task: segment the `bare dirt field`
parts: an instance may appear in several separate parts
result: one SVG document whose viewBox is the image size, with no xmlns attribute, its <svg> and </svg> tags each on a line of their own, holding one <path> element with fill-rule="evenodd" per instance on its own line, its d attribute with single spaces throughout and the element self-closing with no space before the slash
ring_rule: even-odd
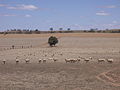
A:
<svg viewBox="0 0 120 90">
<path fill-rule="evenodd" d="M 27 35 L 23 34 L 19 35 L 15 34 L 4 35 L 0 35 L 0 90 L 120 90 L 120 34 L 104 33 L 63 33 L 59 34 L 33 34 Z M 59 43 L 55 46 L 57 47 L 50 47 L 47 43 L 48 38 L 53 35 L 57 37 L 59 41 Z M 77 59 L 78 57 L 82 57 L 80 61 L 73 63 L 68 62 L 68 63 L 65 62 L 65 58 L 70 58 Z M 45 59 L 47 63 L 38 63 L 39 58 L 40 59 Z M 91 57 L 93 58 L 86 63 L 83 58 L 88 58 Z M 27 58 L 31 61 L 27 65 L 25 62 L 26 57 Z M 113 63 L 111 63 L 107 62 L 107 59 L 113 59 Z M 55 63 L 54 61 L 49 59 L 50 58 L 57 58 L 57 60 Z M 19 60 L 19 62 L 17 65 L 15 61 L 17 56 Z M 103 62 L 98 62 L 98 59 L 105 59 L 105 61 Z M 2 64 L 4 59 L 6 60 L 6 64 Z M 16 48 L 12 49 L 12 45 L 16 46 L 14 47 Z"/>
</svg>

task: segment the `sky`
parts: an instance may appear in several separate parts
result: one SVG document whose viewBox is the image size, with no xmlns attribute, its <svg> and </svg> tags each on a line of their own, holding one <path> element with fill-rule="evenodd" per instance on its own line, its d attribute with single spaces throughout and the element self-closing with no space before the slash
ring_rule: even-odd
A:
<svg viewBox="0 0 120 90">
<path fill-rule="evenodd" d="M 34 29 L 45 30 L 49 30 L 49 28 L 53 27 L 54 30 L 59 30 L 59 28 L 63 28 L 65 31 L 67 28 L 71 28 L 71 30 L 88 30 L 92 28 L 104 29 L 120 29 L 120 0 L 0 0 L 0 31 L 3 31 L 9 29 Z"/>
</svg>

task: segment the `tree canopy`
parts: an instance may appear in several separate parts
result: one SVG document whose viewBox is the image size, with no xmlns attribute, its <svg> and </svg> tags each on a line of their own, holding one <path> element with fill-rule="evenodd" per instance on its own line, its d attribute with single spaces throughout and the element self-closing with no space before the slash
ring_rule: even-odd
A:
<svg viewBox="0 0 120 90">
<path fill-rule="evenodd" d="M 54 45 L 54 46 L 58 43 L 58 39 L 56 37 L 52 36 L 50 38 L 49 36 L 48 43 L 51 47 L 52 46 Z"/>
</svg>

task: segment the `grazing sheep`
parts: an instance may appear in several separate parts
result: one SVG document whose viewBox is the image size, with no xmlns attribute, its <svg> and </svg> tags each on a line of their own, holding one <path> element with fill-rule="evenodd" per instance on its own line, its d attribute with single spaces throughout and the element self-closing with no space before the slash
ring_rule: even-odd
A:
<svg viewBox="0 0 120 90">
<path fill-rule="evenodd" d="M 20 63 L 19 62 L 19 59 L 16 59 L 16 64 Z"/>
<path fill-rule="evenodd" d="M 39 59 L 38 62 L 41 63 L 42 59 Z"/>
<path fill-rule="evenodd" d="M 105 62 L 105 59 L 98 59 L 98 63 L 103 62 Z"/>
<path fill-rule="evenodd" d="M 2 62 L 4 63 L 2 64 L 6 64 L 6 60 L 4 58 Z"/>
<path fill-rule="evenodd" d="M 113 63 L 113 59 L 107 59 L 107 62 L 112 63 Z"/>
<path fill-rule="evenodd" d="M 77 59 L 70 59 L 70 62 L 73 63 L 77 62 Z"/>
<path fill-rule="evenodd" d="M 92 60 L 92 57 L 90 57 L 88 58 Z"/>
<path fill-rule="evenodd" d="M 46 59 L 43 59 L 43 63 L 46 63 Z"/>
<path fill-rule="evenodd" d="M 65 60 L 66 64 L 67 62 L 71 62 L 69 58 L 66 58 Z"/>
<path fill-rule="evenodd" d="M 92 61 L 92 57 L 88 57 L 90 58 L 83 58 L 85 62 L 86 60 L 86 63 L 90 61 L 91 59 Z"/>
<path fill-rule="evenodd" d="M 25 59 L 26 64 L 27 64 L 31 61 L 28 59 L 29 58 Z"/>
<path fill-rule="evenodd" d="M 84 61 L 86 61 L 86 63 L 90 61 L 90 59 L 88 58 L 84 58 Z"/>
</svg>

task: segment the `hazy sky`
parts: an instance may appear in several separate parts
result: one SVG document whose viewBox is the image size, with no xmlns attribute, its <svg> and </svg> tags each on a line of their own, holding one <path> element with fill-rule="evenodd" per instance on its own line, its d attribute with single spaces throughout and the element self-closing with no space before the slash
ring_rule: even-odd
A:
<svg viewBox="0 0 120 90">
<path fill-rule="evenodd" d="M 60 28 L 66 29 L 68 28 L 80 30 L 81 29 L 87 29 L 94 28 L 103 29 L 110 28 L 108 29 L 115 28 L 120 28 L 120 0 L 0 0 L 0 30 L 12 29 L 16 28 L 17 29 L 34 29 L 45 30 L 49 30 L 50 27 L 52 27 L 57 30 Z"/>
</svg>

